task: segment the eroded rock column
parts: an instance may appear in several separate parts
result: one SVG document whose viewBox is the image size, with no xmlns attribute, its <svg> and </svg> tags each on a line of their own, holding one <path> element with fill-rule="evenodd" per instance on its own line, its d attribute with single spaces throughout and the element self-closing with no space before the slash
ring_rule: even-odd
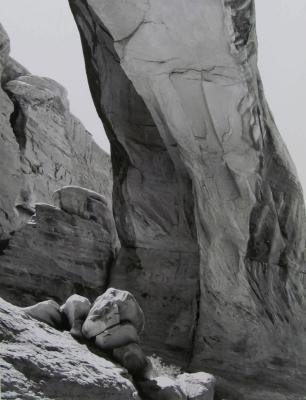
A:
<svg viewBox="0 0 306 400">
<path fill-rule="evenodd" d="M 116 265 L 113 269 L 110 284 L 114 287 L 128 290 L 135 295 L 147 317 L 147 323 L 145 333 L 145 342 L 148 348 L 153 350 L 158 349 L 166 356 L 174 353 L 170 349 L 177 348 L 176 357 L 182 362 L 189 361 L 192 351 L 192 345 L 197 314 L 198 289 L 199 285 L 198 250 L 193 212 L 194 204 L 191 181 L 186 169 L 179 157 L 178 149 L 175 143 L 171 147 L 171 156 L 148 109 L 121 67 L 119 58 L 114 48 L 113 38 L 88 2 L 70 2 L 81 32 L 90 86 L 95 103 L 111 143 L 114 184 L 113 196 L 115 217 L 118 233 L 122 246 Z"/>
<path fill-rule="evenodd" d="M 294 166 L 278 132 L 265 100 L 257 65 L 254 1 L 197 0 L 191 1 L 137 0 L 125 1 L 69 0 L 80 31 L 92 94 L 111 141 L 115 185 L 114 202 L 118 229 L 123 246 L 112 278 L 114 287 L 120 285 L 134 293 L 144 308 L 149 323 L 147 339 L 155 349 L 163 349 L 162 338 L 167 338 L 175 325 L 168 319 L 173 315 L 178 327 L 173 329 L 175 341 L 182 326 L 196 326 L 196 335 L 191 335 L 188 344 L 193 350 L 193 368 L 209 370 L 232 379 L 242 376 L 269 384 L 294 375 L 289 385 L 299 378 L 294 372 L 297 365 L 306 365 L 301 354 L 305 354 L 305 302 L 300 273 L 304 265 L 305 237 L 305 214 L 303 196 Z M 196 279 L 200 281 L 200 299 L 198 311 L 191 312 L 196 296 L 185 299 L 186 293 L 196 293 Z M 165 346 L 175 360 L 178 353 Z M 200 253 L 199 263 L 194 249 L 198 245 Z M 186 320 L 187 315 L 196 320 Z M 299 380 L 298 390 L 303 389 Z"/>
</svg>

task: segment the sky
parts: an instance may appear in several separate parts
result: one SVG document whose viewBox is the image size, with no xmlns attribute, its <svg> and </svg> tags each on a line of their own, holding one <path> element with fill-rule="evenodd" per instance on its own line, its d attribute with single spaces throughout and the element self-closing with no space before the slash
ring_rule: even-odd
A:
<svg viewBox="0 0 306 400">
<path fill-rule="evenodd" d="M 11 41 L 11 55 L 27 68 L 33 74 L 53 78 L 68 89 L 71 110 L 83 123 L 92 134 L 100 146 L 109 152 L 109 145 L 102 124 L 98 118 L 92 101 L 87 82 L 82 52 L 78 32 L 68 6 L 68 0 L 0 0 L 0 21 L 10 35 Z M 266 95 L 278 126 L 296 165 L 305 192 L 306 194 L 306 170 L 305 166 L 306 138 L 305 116 L 306 110 L 306 52 L 305 48 L 306 30 L 306 0 L 256 0 L 257 18 L 257 28 L 259 43 L 259 63 Z"/>
</svg>

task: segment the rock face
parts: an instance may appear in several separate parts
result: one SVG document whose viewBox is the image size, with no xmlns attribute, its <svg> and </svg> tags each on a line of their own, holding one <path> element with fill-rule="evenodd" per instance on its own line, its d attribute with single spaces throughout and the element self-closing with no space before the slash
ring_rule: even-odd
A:
<svg viewBox="0 0 306 400">
<path fill-rule="evenodd" d="M 57 301 L 62 302 L 73 293 L 77 292 L 94 300 L 106 287 L 110 267 L 114 258 L 116 242 L 116 234 L 111 211 L 104 198 L 96 193 L 75 187 L 65 187 L 55 193 L 56 202 L 64 209 L 39 203 L 36 207 L 36 213 L 28 223 L 15 233 L 3 255 L 0 257 L 1 295 L 16 304 L 21 305 L 28 305 L 46 298 L 51 298 Z M 73 195 L 73 203 L 69 202 L 69 197 Z"/>
<path fill-rule="evenodd" d="M 13 223 L 16 219 L 16 212 L 14 209 L 14 204 L 18 194 L 18 189 L 21 185 L 20 172 L 19 148 L 10 124 L 10 116 L 13 112 L 13 105 L 9 98 L 0 85 L 0 102 L 1 106 L 0 121 L 0 136 L 1 144 L 0 171 L 1 169 L 0 180 L 1 193 L 0 202 L 0 252 L 2 246 L 6 244 L 1 240 L 5 240 L 5 233 L 9 232 L 14 224 Z M 9 40 L 6 34 L 0 25 L 0 78 L 2 77 L 6 62 L 7 62 L 9 53 Z"/>
<path fill-rule="evenodd" d="M 206 0 L 166 2 L 162 0 L 138 0 L 110 2 L 105 0 L 69 0 L 81 36 L 89 81 L 94 100 L 111 142 L 114 177 L 114 212 L 122 247 L 111 277 L 111 285 L 131 291 L 140 303 L 146 315 L 145 341 L 147 348 L 177 361 L 191 361 L 191 368 L 211 371 L 226 378 L 239 387 L 247 399 L 268 398 L 300 399 L 305 394 L 306 384 L 302 377 L 305 372 L 306 337 L 305 299 L 301 279 L 305 253 L 305 214 L 303 196 L 294 166 L 278 132 L 265 99 L 258 69 L 254 1 Z"/>
<path fill-rule="evenodd" d="M 1 83 L 0 94 L 1 113 L 0 118 L 0 166 L 1 170 L 0 179 L 1 190 L 0 209 L 0 243 L 4 246 L 9 233 L 17 229 L 32 214 L 36 202 L 50 203 L 54 191 L 66 185 L 75 185 L 84 187 L 105 195 L 109 201 L 111 197 L 110 161 L 107 154 L 101 150 L 80 122 L 70 113 L 66 90 L 56 82 L 50 79 L 33 76 L 24 68 L 9 56 L 9 39 L 0 25 L 0 79 Z"/>
<path fill-rule="evenodd" d="M 61 208 L 44 204 L 37 204 L 35 214 L 28 223 L 14 234 L 0 259 L 0 278 L 1 282 L 0 295 L 7 300 L 17 305 L 24 306 L 50 298 L 61 303 L 74 293 L 85 296 L 92 300 L 103 293 L 107 285 L 110 267 L 114 259 L 116 244 L 116 233 L 111 210 L 104 197 L 94 192 L 76 187 L 65 187 L 55 193 L 55 201 Z"/>
<path fill-rule="evenodd" d="M 78 1 L 71 4 L 81 31 L 89 80 L 95 103 L 111 142 L 114 183 L 113 199 L 116 224 L 122 247 L 116 265 L 112 270 L 110 285 L 117 288 L 125 289 L 136 295 L 147 318 L 146 330 L 144 338 L 147 348 L 159 349 L 164 356 L 172 354 L 171 347 L 176 348 L 176 358 L 182 362 L 188 361 L 192 353 L 192 344 L 199 291 L 198 269 L 199 259 L 193 210 L 194 206 L 191 181 L 184 165 L 177 156 L 175 146 L 171 147 L 173 155 L 177 159 L 175 164 L 146 106 L 121 68 L 118 56 L 114 50 L 112 37 L 105 31 L 103 23 L 95 14 L 87 2 Z M 97 43 L 99 50 L 97 57 L 91 56 Z"/>
<path fill-rule="evenodd" d="M 127 372 L 104 358 L 89 351 L 86 345 L 79 344 L 72 338 L 68 332 L 59 332 L 43 323 L 35 321 L 21 310 L 0 299 L 0 338 L 1 342 L 0 353 L 1 392 L 3 399 L 29 399 L 34 400 L 47 399 L 63 399 L 120 400 L 138 400 L 136 390 L 130 381 L 126 378 Z"/>
</svg>

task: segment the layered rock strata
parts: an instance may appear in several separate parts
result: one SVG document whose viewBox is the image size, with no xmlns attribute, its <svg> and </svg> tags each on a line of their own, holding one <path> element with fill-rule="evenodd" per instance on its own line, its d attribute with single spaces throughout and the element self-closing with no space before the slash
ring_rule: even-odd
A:
<svg viewBox="0 0 306 400">
<path fill-rule="evenodd" d="M 18 194 L 18 189 L 21 185 L 20 171 L 19 148 L 14 133 L 10 124 L 10 117 L 14 110 L 13 105 L 6 93 L 0 84 L 0 102 L 1 106 L 0 119 L 0 134 L 1 146 L 0 169 L 1 170 L 0 179 L 1 194 L 0 201 L 0 248 L 6 244 L 2 241 L 5 239 L 5 234 L 10 231 L 15 223 L 16 217 L 14 209 L 14 204 Z M 0 25 L 0 79 L 3 75 L 3 71 L 9 56 L 9 40 L 7 35 Z"/>
<path fill-rule="evenodd" d="M 122 247 L 110 279 L 111 286 L 128 290 L 136 296 L 147 318 L 144 340 L 147 349 L 158 349 L 166 358 L 171 352 L 171 348 L 175 348 L 177 359 L 181 362 L 186 362 L 191 356 L 199 290 L 198 271 L 199 260 L 193 211 L 192 185 L 185 166 L 179 159 L 176 146 L 172 147 L 171 156 L 147 107 L 122 69 L 110 34 L 106 31 L 103 23 L 95 13 L 88 2 L 70 2 L 81 32 L 90 86 L 96 106 L 111 143 L 114 180 L 113 201 L 116 224 Z"/>
<path fill-rule="evenodd" d="M 64 187 L 56 192 L 54 196 L 55 204 L 59 207 L 43 204 L 37 204 L 35 208 L 35 214 L 28 223 L 17 231 L 10 240 L 0 259 L 0 295 L 7 300 L 22 307 L 47 299 L 63 302 L 72 294 L 77 293 L 93 300 L 103 292 L 108 284 L 110 268 L 114 260 L 117 243 L 117 239 L 111 207 L 103 196 L 91 191 L 76 187 Z"/>
<path fill-rule="evenodd" d="M 1 113 L 0 118 L 0 166 L 1 170 L 0 183 L 1 187 L 0 208 L 0 246 L 5 246 L 5 242 L 10 233 L 22 225 L 33 214 L 35 202 L 51 203 L 52 195 L 54 191 L 66 185 L 75 185 L 84 187 L 105 195 L 107 199 L 111 199 L 112 181 L 110 171 L 110 161 L 108 155 L 100 149 L 78 119 L 70 113 L 66 90 L 56 82 L 50 79 L 33 76 L 23 67 L 9 56 L 9 39 L 4 29 L 0 25 L 0 79 L 1 83 L 0 94 Z"/>
<path fill-rule="evenodd" d="M 111 142 L 114 177 L 114 211 L 122 248 L 111 276 L 111 285 L 132 291 L 144 310 L 148 321 L 145 336 L 146 346 L 177 361 L 192 359 L 191 368 L 210 370 L 236 383 L 248 399 L 285 397 L 289 399 L 300 399 L 306 388 L 302 376 L 305 369 L 306 339 L 305 335 L 306 313 L 301 271 L 305 268 L 305 212 L 302 192 L 293 163 L 279 134 L 265 99 L 258 69 L 254 1 L 208 0 L 166 2 L 162 0 L 140 0 L 111 2 L 104 0 L 69 0 L 81 36 L 89 81 L 94 100 Z"/>
</svg>

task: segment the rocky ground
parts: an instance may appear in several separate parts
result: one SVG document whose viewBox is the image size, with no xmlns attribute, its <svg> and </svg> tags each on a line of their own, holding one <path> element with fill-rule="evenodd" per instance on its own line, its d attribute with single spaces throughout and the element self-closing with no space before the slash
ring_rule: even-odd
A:
<svg viewBox="0 0 306 400">
<path fill-rule="evenodd" d="M 80 344 L 73 339 L 68 332 L 59 332 L 43 323 L 35 321 L 21 310 L 1 299 L 0 304 L 0 338 L 1 342 L 0 355 L 0 363 L 2 394 L 2 399 L 39 400 L 44 399 L 48 400 L 59 399 L 63 400 L 82 399 L 103 399 L 107 400 L 112 399 L 137 400 L 136 390 L 129 378 L 127 372 L 117 365 L 103 357 L 90 351 L 85 344 Z"/>
<path fill-rule="evenodd" d="M 0 367 L 3 399 L 84 399 L 127 399 L 166 400 L 213 400 L 214 394 L 215 378 L 211 375 L 203 373 L 191 374 L 179 374 L 175 377 L 164 376 L 161 371 L 155 370 L 150 361 L 140 349 L 138 334 L 142 331 L 144 324 L 144 316 L 139 306 L 131 294 L 113 289 L 109 289 L 92 304 L 85 298 L 78 295 L 72 295 L 60 309 L 55 302 L 48 301 L 23 309 L 14 306 L 0 299 L 0 337 L 1 341 L 0 356 Z M 127 320 L 131 327 L 135 327 L 135 337 L 127 334 Z M 63 331 L 65 323 L 70 333 Z M 113 324 L 117 319 L 117 325 Z"/>
</svg>

